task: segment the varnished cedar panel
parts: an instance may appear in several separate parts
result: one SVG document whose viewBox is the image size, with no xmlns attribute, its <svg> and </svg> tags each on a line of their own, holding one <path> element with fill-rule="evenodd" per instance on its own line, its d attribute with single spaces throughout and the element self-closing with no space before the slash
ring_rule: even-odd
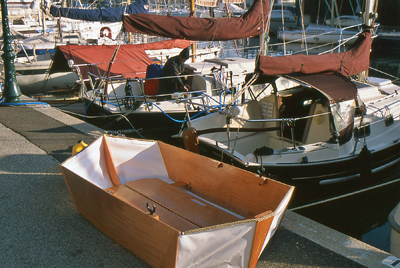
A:
<svg viewBox="0 0 400 268">
<path fill-rule="evenodd" d="M 268 210 L 274 211 L 290 188 L 291 187 L 279 182 L 263 178 L 253 173 L 195 154 L 161 142 L 158 142 L 169 177 L 174 181 L 184 181 L 190 183 L 191 191 L 201 197 L 238 214 L 247 217 L 254 216 Z"/>
<path fill-rule="evenodd" d="M 177 262 L 177 258 L 178 254 L 177 253 L 179 248 L 178 245 L 179 237 L 176 237 L 171 243 L 169 248 L 161 265 L 161 268 L 164 268 L 175 267 Z"/>
<path fill-rule="evenodd" d="M 173 211 L 184 218 L 187 219 L 200 227 L 210 226 L 240 220 L 239 218 L 204 201 L 195 197 L 188 193 L 161 180 L 157 178 L 152 178 L 148 179 L 143 179 L 130 182 L 125 184 L 125 186 L 135 190 L 158 203 L 159 204 Z"/>
<path fill-rule="evenodd" d="M 165 256 L 171 246 L 177 239 L 179 232 L 160 221 L 153 218 L 132 206 L 101 189 L 61 166 L 66 181 L 72 197 L 77 208 L 88 220 L 103 232 L 136 254 L 154 267 L 159 267 L 164 261 Z M 145 206 L 147 200 L 142 204 Z"/>
<path fill-rule="evenodd" d="M 265 239 L 271 225 L 274 216 L 271 215 L 269 218 L 264 219 L 261 221 L 257 222 L 254 237 L 251 254 L 250 259 L 249 268 L 253 268 L 256 267 Z M 268 212 L 271 213 L 271 211 Z"/>
<path fill-rule="evenodd" d="M 110 177 L 112 181 L 114 186 L 120 185 L 120 182 L 117 170 L 114 163 L 109 146 L 105 135 L 102 136 L 104 147 L 104 154 L 108 171 Z"/>
</svg>

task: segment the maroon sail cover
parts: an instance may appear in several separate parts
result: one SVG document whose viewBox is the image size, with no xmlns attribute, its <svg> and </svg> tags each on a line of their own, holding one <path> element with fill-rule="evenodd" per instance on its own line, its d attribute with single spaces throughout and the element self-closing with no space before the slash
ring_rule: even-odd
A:
<svg viewBox="0 0 400 268">
<path fill-rule="evenodd" d="M 258 36 L 264 32 L 269 12 L 269 0 L 254 0 L 253 4 L 249 10 L 240 17 L 228 18 L 206 18 L 184 17 L 166 16 L 141 13 L 142 14 L 128 15 L 124 16 L 123 21 L 124 31 L 129 32 L 146 34 L 178 39 L 184 39 L 196 41 L 222 41 L 240 39 Z"/>
<path fill-rule="evenodd" d="M 345 52 L 337 53 L 332 53 L 320 55 L 300 55 L 278 56 L 274 57 L 266 56 L 260 56 L 256 70 L 260 71 L 265 75 L 280 75 L 296 73 L 310 74 L 321 73 L 340 73 L 345 76 L 351 76 L 362 72 L 368 70 L 370 61 L 371 37 L 371 33 L 363 31 L 350 49 Z"/>
</svg>

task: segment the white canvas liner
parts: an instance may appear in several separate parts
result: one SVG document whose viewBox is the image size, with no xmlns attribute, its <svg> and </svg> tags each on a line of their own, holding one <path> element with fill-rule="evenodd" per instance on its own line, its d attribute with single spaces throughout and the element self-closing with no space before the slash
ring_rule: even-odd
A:
<svg viewBox="0 0 400 268">
<path fill-rule="evenodd" d="M 254 236 L 256 221 L 252 221 L 234 225 L 229 225 L 215 229 L 201 230 L 203 231 L 184 235 L 180 235 L 179 240 L 178 255 L 177 268 L 206 267 L 248 267 L 252 247 L 252 243 Z"/>
<path fill-rule="evenodd" d="M 153 141 L 145 141 L 115 138 L 108 136 L 104 136 L 107 140 L 121 183 L 121 184 L 143 178 L 158 178 L 168 183 L 174 183 L 169 178 L 157 142 Z M 108 172 L 103 152 L 104 150 L 104 143 L 99 138 L 83 151 L 63 163 L 64 167 L 71 170 L 75 173 L 103 189 L 112 187 L 112 183 L 110 178 Z"/>
</svg>

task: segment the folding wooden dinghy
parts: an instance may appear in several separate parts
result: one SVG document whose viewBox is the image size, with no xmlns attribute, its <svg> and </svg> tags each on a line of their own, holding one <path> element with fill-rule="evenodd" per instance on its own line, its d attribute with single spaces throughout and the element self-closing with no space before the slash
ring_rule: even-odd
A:
<svg viewBox="0 0 400 268">
<path fill-rule="evenodd" d="M 278 227 L 293 192 L 293 187 L 257 175 L 249 172 L 181 149 L 161 142 L 138 140 L 104 135 L 98 139 L 85 149 L 67 160 L 60 166 L 75 206 L 86 218 L 102 231 L 143 259 L 154 267 L 219 267 L 229 265 L 229 267 L 255 267 L 261 253 Z"/>
</svg>

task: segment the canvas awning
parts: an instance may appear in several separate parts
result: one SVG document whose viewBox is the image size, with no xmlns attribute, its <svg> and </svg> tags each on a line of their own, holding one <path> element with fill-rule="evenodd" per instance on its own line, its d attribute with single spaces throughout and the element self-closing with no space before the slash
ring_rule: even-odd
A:
<svg viewBox="0 0 400 268">
<path fill-rule="evenodd" d="M 78 65 L 83 78 L 88 79 L 88 71 L 102 77 L 108 68 L 111 59 L 114 52 L 118 46 L 118 51 L 109 73 L 108 77 L 139 78 L 145 78 L 147 65 L 154 64 L 144 50 L 152 50 L 177 48 L 184 48 L 190 45 L 190 41 L 182 40 L 167 40 L 165 41 L 134 45 L 133 44 L 113 45 L 67 45 L 57 46 L 50 71 L 50 73 L 72 71 L 67 61 L 72 60 L 74 65 Z"/>
<path fill-rule="evenodd" d="M 260 71 L 265 75 L 271 76 L 298 73 L 308 74 L 319 73 L 332 73 L 337 72 L 342 74 L 345 76 L 351 76 L 362 72 L 368 70 L 370 61 L 371 37 L 371 33 L 363 31 L 350 49 L 345 52 L 337 53 L 332 53 L 320 55 L 300 55 L 278 56 L 274 57 L 268 56 L 260 56 L 259 60 L 257 64 L 256 71 Z"/>
<path fill-rule="evenodd" d="M 196 41 L 221 41 L 241 39 L 257 36 L 261 34 L 265 31 L 269 14 L 269 0 L 254 0 L 250 9 L 240 17 L 228 18 L 202 18 L 188 17 L 166 16 L 142 13 L 134 15 L 126 15 L 123 19 L 124 32 L 129 32 L 146 34 L 177 39 L 184 39 Z"/>
<path fill-rule="evenodd" d="M 355 84 L 348 78 L 338 73 L 334 73 L 332 74 L 313 74 L 309 75 L 299 74 L 292 74 L 284 76 L 307 85 L 311 86 L 319 91 L 325 95 L 329 99 L 331 103 L 335 103 L 340 101 L 344 101 L 356 98 L 357 94 L 357 89 Z"/>
<path fill-rule="evenodd" d="M 57 66 L 57 62 L 59 56 L 64 57 L 63 61 L 68 65 L 68 61 L 72 60 L 74 65 L 79 66 L 80 71 L 84 79 L 88 78 L 87 72 L 91 72 L 99 76 L 104 76 L 114 52 L 117 48 L 117 45 L 102 45 L 98 46 L 88 45 L 65 45 L 56 47 L 56 50 L 53 63 L 50 72 L 57 72 L 60 66 Z M 126 78 L 133 78 L 137 77 L 141 78 L 145 78 L 146 69 L 148 65 L 152 64 L 151 60 L 145 52 L 143 48 L 132 45 L 121 45 L 118 51 L 115 59 L 112 65 L 108 75 L 110 77 L 118 76 Z"/>
</svg>

